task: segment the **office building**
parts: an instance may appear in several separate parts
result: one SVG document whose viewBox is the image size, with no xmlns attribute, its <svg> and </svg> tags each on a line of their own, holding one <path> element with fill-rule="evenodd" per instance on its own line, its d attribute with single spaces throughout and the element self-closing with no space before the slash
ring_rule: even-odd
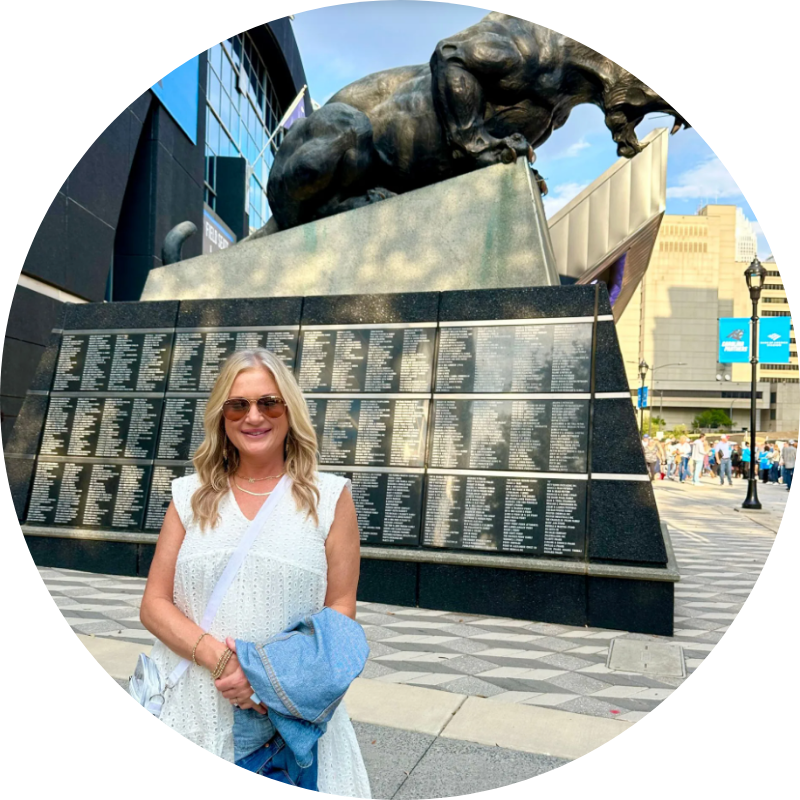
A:
<svg viewBox="0 0 800 800">
<path fill-rule="evenodd" d="M 269 216 L 265 190 L 273 153 L 269 141 L 279 139 L 278 124 L 307 83 L 289 18 L 285 18 L 240 33 L 191 59 L 131 103 L 95 141 L 64 182 L 45 215 L 22 268 L 6 332 L 0 386 L 3 442 L 7 439 L 52 328 L 57 326 L 63 303 L 138 300 L 150 269 L 162 265 L 162 249 L 167 233 L 180 222 L 191 221 L 198 230 L 182 247 L 185 258 L 226 246 L 264 224 Z M 306 90 L 297 109 L 297 114 L 311 114 L 311 101 Z"/>
<path fill-rule="evenodd" d="M 663 418 L 668 429 L 680 424 L 691 426 L 694 418 L 707 409 L 721 409 L 732 418 L 734 431 L 749 428 L 751 388 L 749 364 L 719 364 L 718 319 L 722 317 L 750 317 L 752 307 L 744 276 L 755 234 L 739 208 L 731 205 L 708 205 L 694 215 L 664 215 L 648 270 L 617 324 L 632 393 L 641 385 L 639 363 L 643 360 L 650 366 L 645 379 L 653 415 Z M 757 395 L 757 426 L 760 431 L 797 432 L 800 407 L 796 346 L 793 336 L 790 365 L 759 365 Z M 762 316 L 789 316 L 789 308 L 776 265 L 770 260 L 759 312 Z"/>
</svg>

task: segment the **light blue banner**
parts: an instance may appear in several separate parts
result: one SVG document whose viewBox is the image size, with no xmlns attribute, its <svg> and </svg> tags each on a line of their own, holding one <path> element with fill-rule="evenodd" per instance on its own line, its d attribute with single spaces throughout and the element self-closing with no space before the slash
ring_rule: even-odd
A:
<svg viewBox="0 0 800 800">
<path fill-rule="evenodd" d="M 759 346 L 758 355 L 760 363 L 781 364 L 788 364 L 790 360 L 790 339 L 791 317 L 767 317 L 761 319 L 759 325 Z"/>
<path fill-rule="evenodd" d="M 193 144 L 197 144 L 198 98 L 199 90 L 199 56 L 195 56 L 160 80 L 157 84 L 150 88 L 176 122 L 186 134 Z"/>
<path fill-rule="evenodd" d="M 718 360 L 720 364 L 743 363 L 748 363 L 750 358 L 750 318 L 719 318 L 719 355 Z"/>
</svg>

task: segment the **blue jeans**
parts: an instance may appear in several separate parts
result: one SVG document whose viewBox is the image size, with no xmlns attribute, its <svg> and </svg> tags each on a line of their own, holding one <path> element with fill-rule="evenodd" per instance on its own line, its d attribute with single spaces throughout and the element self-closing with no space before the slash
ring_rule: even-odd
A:
<svg viewBox="0 0 800 800">
<path fill-rule="evenodd" d="M 684 480 L 688 480 L 690 476 L 689 465 L 690 458 L 687 456 L 683 456 L 681 459 L 679 477 L 680 482 L 683 482 Z"/>
<path fill-rule="evenodd" d="M 794 468 L 789 468 L 783 467 L 783 479 L 784 483 L 787 487 L 787 489 L 791 489 L 791 485 L 793 476 Z"/>
<path fill-rule="evenodd" d="M 724 485 L 724 479 L 727 475 L 728 483 L 732 485 L 731 458 L 722 458 L 719 463 L 719 471 L 720 485 Z"/>
<path fill-rule="evenodd" d="M 294 755 L 288 748 L 280 735 L 276 733 L 270 741 L 263 747 L 259 748 L 249 755 L 236 761 L 236 765 L 279 782 L 318 792 L 318 771 L 317 744 L 313 749 L 313 760 L 310 766 L 303 768 L 298 765 Z"/>
</svg>

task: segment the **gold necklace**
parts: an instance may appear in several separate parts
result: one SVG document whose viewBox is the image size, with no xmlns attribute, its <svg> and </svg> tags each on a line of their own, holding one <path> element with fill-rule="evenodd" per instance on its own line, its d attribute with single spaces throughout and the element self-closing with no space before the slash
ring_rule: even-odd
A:
<svg viewBox="0 0 800 800">
<path fill-rule="evenodd" d="M 282 477 L 284 473 L 283 472 L 277 475 L 268 476 L 261 478 L 244 478 L 244 476 L 241 477 L 246 480 L 250 483 L 260 482 L 268 480 Z"/>
<path fill-rule="evenodd" d="M 268 492 L 264 493 L 257 493 L 249 491 L 243 488 L 234 480 L 235 486 L 242 492 L 252 496 L 261 497 L 265 497 L 270 495 L 274 490 L 274 489 Z"/>
</svg>

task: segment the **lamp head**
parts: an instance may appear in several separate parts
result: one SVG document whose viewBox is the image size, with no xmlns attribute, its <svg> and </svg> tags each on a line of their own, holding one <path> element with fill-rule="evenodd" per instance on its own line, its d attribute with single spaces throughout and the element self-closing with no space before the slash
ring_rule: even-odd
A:
<svg viewBox="0 0 800 800">
<path fill-rule="evenodd" d="M 748 288 L 750 292 L 752 300 L 757 301 L 763 288 L 766 276 L 767 276 L 767 271 L 756 256 L 747 268 L 744 273 Z"/>
</svg>

